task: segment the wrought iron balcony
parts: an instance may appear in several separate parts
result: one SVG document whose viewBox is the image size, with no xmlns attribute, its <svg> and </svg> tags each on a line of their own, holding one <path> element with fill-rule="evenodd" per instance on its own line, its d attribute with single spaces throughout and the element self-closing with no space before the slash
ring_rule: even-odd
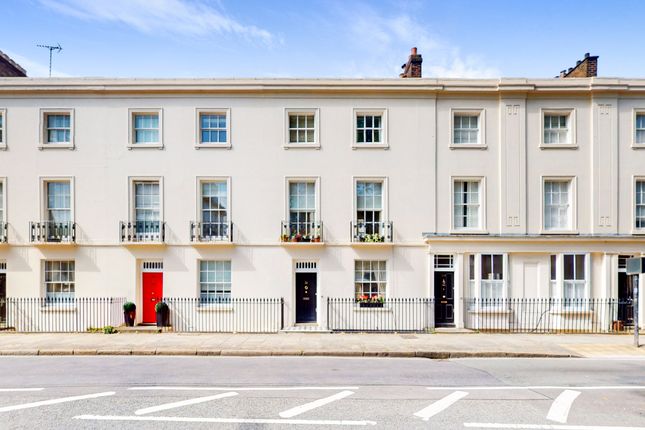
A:
<svg viewBox="0 0 645 430">
<path fill-rule="evenodd" d="M 39 222 L 30 222 L 30 241 L 37 243 L 75 243 L 76 239 L 76 222 L 70 222 L 41 221 Z"/>
<path fill-rule="evenodd" d="M 7 223 L 1 222 L 0 223 L 0 243 L 7 243 L 8 241 L 8 227 Z"/>
<path fill-rule="evenodd" d="M 233 242 L 233 222 L 200 222 L 190 221 L 190 241 L 193 242 L 205 243 L 216 242 Z"/>
<path fill-rule="evenodd" d="M 143 221 L 123 222 L 120 222 L 120 234 L 121 242 L 138 243 L 163 243 L 165 240 L 165 222 L 161 221 Z"/>
<path fill-rule="evenodd" d="M 281 242 L 323 242 L 323 224 L 321 221 L 317 222 L 293 222 L 281 221 Z"/>
<path fill-rule="evenodd" d="M 393 240 L 393 225 L 392 221 L 380 221 L 372 222 L 352 221 L 350 224 L 350 233 L 352 238 L 352 242 L 371 243 L 391 243 Z"/>
</svg>

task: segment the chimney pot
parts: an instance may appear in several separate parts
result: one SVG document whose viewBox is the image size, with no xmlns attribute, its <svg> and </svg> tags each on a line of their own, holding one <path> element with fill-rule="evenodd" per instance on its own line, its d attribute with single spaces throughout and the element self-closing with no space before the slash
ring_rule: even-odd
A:
<svg viewBox="0 0 645 430">
<path fill-rule="evenodd" d="M 576 66 L 582 63 L 582 60 L 577 60 L 576 62 Z"/>
<path fill-rule="evenodd" d="M 417 55 L 417 47 L 412 47 L 411 50 L 411 55 Z"/>
<path fill-rule="evenodd" d="M 403 72 L 398 77 L 405 78 L 422 78 L 422 56 L 418 52 L 416 47 L 412 47 L 410 51 L 410 55 L 407 62 L 402 66 Z"/>
<path fill-rule="evenodd" d="M 586 58 L 590 57 L 590 52 L 589 54 L 588 52 L 584 54 L 585 59 Z"/>
</svg>

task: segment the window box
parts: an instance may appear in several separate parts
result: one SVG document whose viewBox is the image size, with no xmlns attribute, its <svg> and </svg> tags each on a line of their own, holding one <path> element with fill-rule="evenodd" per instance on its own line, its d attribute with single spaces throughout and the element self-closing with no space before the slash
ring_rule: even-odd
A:
<svg viewBox="0 0 645 430">
<path fill-rule="evenodd" d="M 360 308 L 383 308 L 385 303 L 381 302 L 360 301 L 359 300 L 358 304 Z"/>
<path fill-rule="evenodd" d="M 128 149 L 141 148 L 152 148 L 163 149 L 163 132 L 162 109 L 158 108 L 156 109 L 129 109 L 129 134 Z"/>
<path fill-rule="evenodd" d="M 196 114 L 196 134 L 195 149 L 208 148 L 218 148 L 231 149 L 231 126 L 230 109 L 197 109 Z"/>
<path fill-rule="evenodd" d="M 352 149 L 364 148 L 389 149 L 388 137 L 387 114 L 387 109 L 355 109 L 353 114 L 352 139 Z"/>
<path fill-rule="evenodd" d="M 319 109 L 285 109 L 285 137 L 283 147 L 284 149 L 299 148 L 309 148 L 320 149 L 320 138 L 319 113 Z"/>
<path fill-rule="evenodd" d="M 40 137 L 38 149 L 74 149 L 74 109 L 41 109 L 40 120 Z"/>
</svg>

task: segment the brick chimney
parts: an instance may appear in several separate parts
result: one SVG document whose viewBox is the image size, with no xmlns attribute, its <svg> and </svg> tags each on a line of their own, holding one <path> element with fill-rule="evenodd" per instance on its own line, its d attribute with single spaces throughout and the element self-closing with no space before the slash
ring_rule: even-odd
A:
<svg viewBox="0 0 645 430">
<path fill-rule="evenodd" d="M 598 56 L 592 56 L 591 57 L 589 53 L 585 53 L 583 60 L 578 60 L 575 66 L 570 68 L 566 70 L 562 70 L 557 78 L 574 78 L 597 77 L 597 68 Z"/>
<path fill-rule="evenodd" d="M 26 70 L 14 61 L 7 55 L 0 50 L 0 77 L 27 77 Z"/>
<path fill-rule="evenodd" d="M 403 72 L 398 76 L 401 78 L 422 78 L 422 56 L 419 54 L 417 54 L 417 48 L 413 47 L 410 54 L 409 58 L 406 64 L 402 65 Z"/>
</svg>

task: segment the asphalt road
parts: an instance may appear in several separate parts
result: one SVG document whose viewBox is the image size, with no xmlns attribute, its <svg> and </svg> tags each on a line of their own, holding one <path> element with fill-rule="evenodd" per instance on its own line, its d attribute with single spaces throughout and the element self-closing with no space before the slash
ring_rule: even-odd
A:
<svg viewBox="0 0 645 430">
<path fill-rule="evenodd" d="M 278 357 L 135 357 L 101 356 L 87 357 L 0 357 L 0 428 L 95 429 L 131 428 L 144 429 L 189 428 L 256 429 L 305 428 L 464 429 L 645 430 L 645 359 L 608 360 L 594 359 L 465 359 L 438 361 L 425 359 Z"/>
</svg>

